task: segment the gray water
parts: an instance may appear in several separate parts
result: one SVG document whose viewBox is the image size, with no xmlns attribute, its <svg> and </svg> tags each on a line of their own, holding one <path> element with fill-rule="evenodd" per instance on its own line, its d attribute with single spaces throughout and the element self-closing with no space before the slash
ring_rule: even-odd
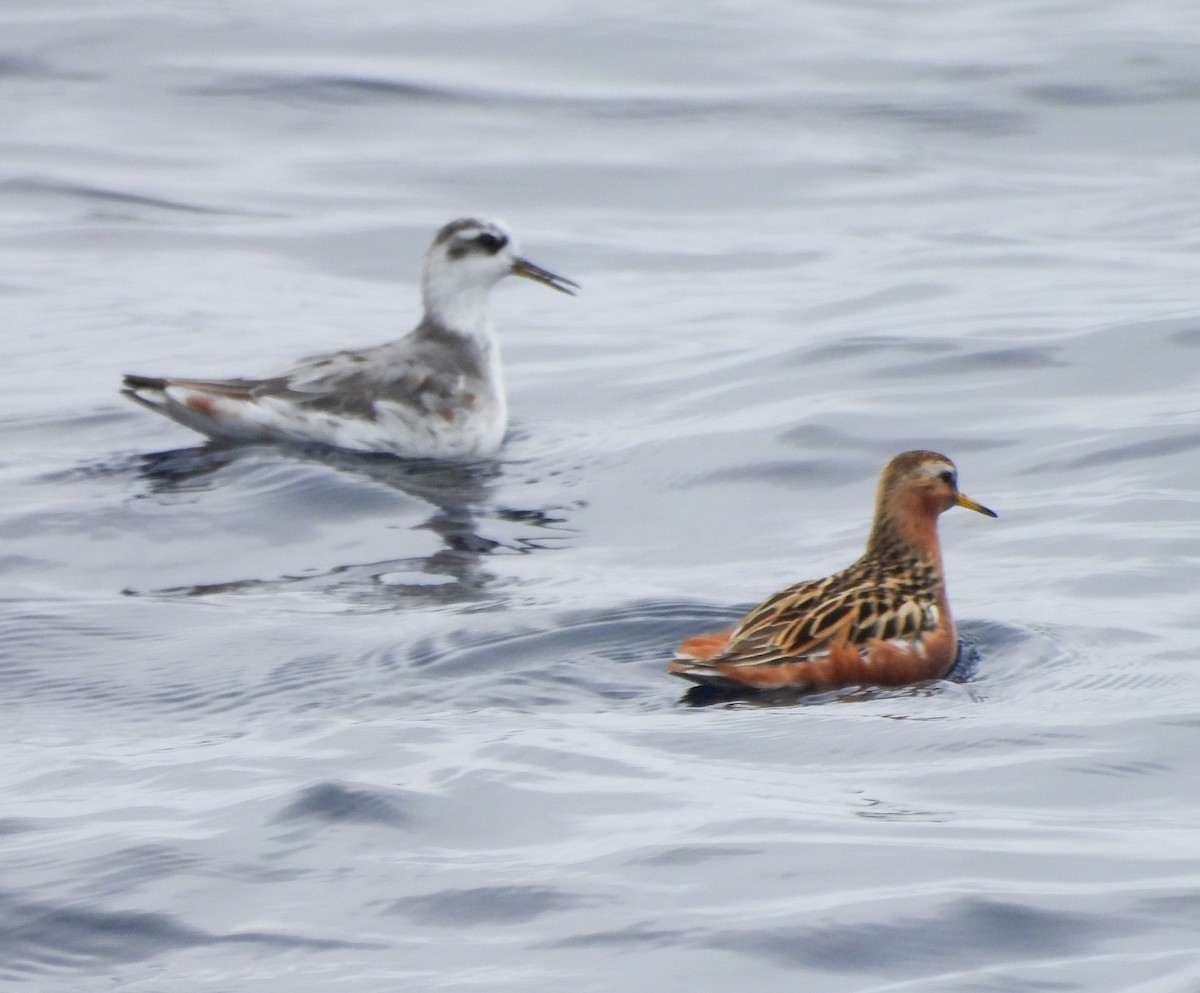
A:
<svg viewBox="0 0 1200 993">
<path fill-rule="evenodd" d="M 1200 425 L 1200 16 L 1183 0 L 674 3 L 205 3 L 9 0 L 0 9 L 0 480 L 4 611 L 0 617 L 0 975 L 6 988 L 46 991 L 1069 991 L 1200 991 L 1200 671 L 1196 657 Z M 119 374 L 262 374 L 311 351 L 376 344 L 413 326 L 421 252 L 439 224 L 469 212 L 506 218 L 531 259 L 582 283 L 577 300 L 511 280 L 493 295 L 516 423 L 497 461 L 449 468 L 313 450 L 221 449 L 117 396 Z M 717 628 L 777 586 L 845 566 L 862 548 L 876 474 L 890 455 L 921 446 L 953 456 L 965 491 L 1002 515 L 947 514 L 942 523 L 951 595 L 971 661 L 950 680 L 904 691 L 847 693 L 786 707 L 690 706 L 663 665 L 679 637 Z"/>
</svg>

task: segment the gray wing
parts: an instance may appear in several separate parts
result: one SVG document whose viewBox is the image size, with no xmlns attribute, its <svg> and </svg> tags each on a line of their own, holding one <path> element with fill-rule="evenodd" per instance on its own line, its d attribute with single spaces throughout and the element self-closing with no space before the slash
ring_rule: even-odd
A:
<svg viewBox="0 0 1200 993">
<path fill-rule="evenodd" d="M 479 350 L 458 336 L 438 334 L 423 326 L 400 340 L 364 350 L 348 350 L 307 357 L 282 375 L 249 383 L 231 380 L 228 385 L 249 387 L 248 398 L 277 397 L 299 408 L 342 416 L 372 419 L 379 401 L 409 409 L 414 415 L 440 413 L 455 406 L 465 392 L 486 390 L 485 368 Z"/>
</svg>

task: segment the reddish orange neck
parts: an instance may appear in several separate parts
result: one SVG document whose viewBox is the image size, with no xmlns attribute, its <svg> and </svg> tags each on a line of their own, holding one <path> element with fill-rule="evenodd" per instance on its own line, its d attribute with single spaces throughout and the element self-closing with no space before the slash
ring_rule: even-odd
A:
<svg viewBox="0 0 1200 993">
<path fill-rule="evenodd" d="M 937 521 L 941 508 L 929 493 L 911 490 L 903 490 L 888 494 L 886 500 L 881 500 L 877 508 L 871 538 L 868 544 L 868 553 L 883 553 L 899 539 L 920 558 L 940 564 L 941 558 Z"/>
</svg>

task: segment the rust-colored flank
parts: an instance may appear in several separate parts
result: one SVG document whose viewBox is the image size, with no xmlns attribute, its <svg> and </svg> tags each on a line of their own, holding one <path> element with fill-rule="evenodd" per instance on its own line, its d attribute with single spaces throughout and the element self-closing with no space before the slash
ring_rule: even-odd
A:
<svg viewBox="0 0 1200 993">
<path fill-rule="evenodd" d="M 216 407 L 215 400 L 211 397 L 194 393 L 187 396 L 185 402 L 186 406 L 203 415 L 210 417 L 216 417 Z"/>
<path fill-rule="evenodd" d="M 945 456 L 929 451 L 910 451 L 894 457 L 883 470 L 878 485 L 874 520 L 864 555 L 849 567 L 824 579 L 797 583 L 771 596 L 728 631 L 687 638 L 679 647 L 668 671 L 693 682 L 725 689 L 820 691 L 862 685 L 893 687 L 942 678 L 957 660 L 958 640 L 945 591 L 937 524 L 938 515 L 956 505 L 993 517 L 997 515 L 958 492 L 956 466 Z"/>
</svg>

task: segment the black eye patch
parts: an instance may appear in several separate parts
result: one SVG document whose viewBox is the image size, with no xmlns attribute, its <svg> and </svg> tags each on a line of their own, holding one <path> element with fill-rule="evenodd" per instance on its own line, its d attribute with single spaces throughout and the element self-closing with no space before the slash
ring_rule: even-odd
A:
<svg viewBox="0 0 1200 993">
<path fill-rule="evenodd" d="M 484 232 L 465 240 L 456 237 L 446 253 L 450 259 L 459 259 L 471 252 L 482 252 L 490 255 L 494 255 L 509 243 L 507 236 L 493 234 L 489 232 Z"/>
<path fill-rule="evenodd" d="M 943 470 L 938 474 L 939 478 L 949 486 L 954 487 L 956 483 L 954 473 L 949 470 Z"/>
<path fill-rule="evenodd" d="M 499 236 L 486 232 L 477 236 L 474 240 L 475 244 L 490 254 L 494 254 L 504 247 L 507 243 L 507 237 Z"/>
</svg>

